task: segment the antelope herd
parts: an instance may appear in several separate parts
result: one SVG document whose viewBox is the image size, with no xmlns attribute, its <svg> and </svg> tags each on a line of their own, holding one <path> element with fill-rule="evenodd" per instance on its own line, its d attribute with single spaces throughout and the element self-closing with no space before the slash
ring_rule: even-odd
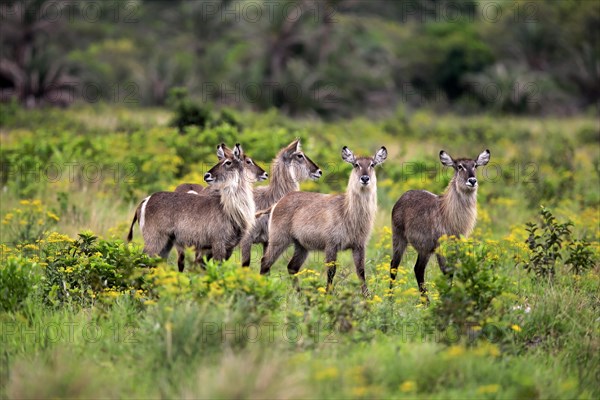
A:
<svg viewBox="0 0 600 400">
<path fill-rule="evenodd" d="M 356 273 L 361 283 L 363 294 L 368 295 L 365 274 L 365 253 L 377 211 L 377 181 L 375 168 L 387 159 L 387 150 L 383 146 L 372 156 L 357 157 L 346 146 L 342 148 L 341 159 L 353 166 L 345 194 L 327 194 L 299 191 L 300 181 L 322 177 L 322 170 L 302 150 L 299 138 L 280 150 L 272 163 L 270 184 L 253 188 L 252 183 L 268 179 L 268 174 L 247 155 L 238 143 L 231 150 L 223 143 L 217 146 L 218 162 L 203 177 L 208 186 L 188 183 L 179 185 L 174 192 L 157 192 L 143 199 L 136 209 L 127 239 L 132 240 L 134 227 L 137 220 L 144 240 L 144 253 L 166 259 L 174 246 L 178 250 L 178 271 L 184 271 L 184 248 L 195 247 L 195 262 L 202 264 L 205 259 L 225 260 L 230 258 L 235 247 L 240 245 L 243 267 L 250 266 L 252 244 L 263 245 L 260 274 L 268 274 L 274 262 L 293 244 L 294 252 L 287 268 L 290 275 L 297 275 L 311 250 L 324 251 L 327 270 L 327 291 L 331 290 L 337 266 L 337 252 L 344 250 L 352 250 Z M 424 190 L 409 190 L 402 195 L 391 210 L 393 258 L 390 265 L 390 288 L 392 288 L 400 262 L 408 244 L 414 247 L 418 255 L 414 270 L 419 290 L 425 296 L 424 275 L 428 261 L 437 248 L 439 238 L 444 235 L 467 236 L 473 231 L 477 219 L 476 197 L 478 185 L 475 170 L 490 161 L 490 150 L 485 150 L 475 159 L 454 159 L 443 150 L 439 155 L 441 164 L 454 169 L 454 174 L 445 192 L 439 196 Z M 449 270 L 442 255 L 436 254 L 440 268 L 446 275 Z"/>
</svg>

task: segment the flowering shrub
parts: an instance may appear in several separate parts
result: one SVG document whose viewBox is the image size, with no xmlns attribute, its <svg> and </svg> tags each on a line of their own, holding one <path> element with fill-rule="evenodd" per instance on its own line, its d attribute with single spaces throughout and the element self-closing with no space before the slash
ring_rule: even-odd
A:
<svg viewBox="0 0 600 400">
<path fill-rule="evenodd" d="M 42 289 L 47 302 L 54 305 L 66 303 L 77 304 L 85 306 L 94 303 L 98 297 L 113 298 L 122 293 L 130 293 L 134 295 L 141 289 L 142 281 L 142 269 L 157 266 L 158 260 L 150 257 L 135 248 L 125 244 L 121 241 L 108 241 L 100 240 L 88 232 L 79 234 L 77 241 L 52 234 L 48 237 L 48 247 L 44 248 L 45 258 L 45 264 Z"/>
<path fill-rule="evenodd" d="M 187 299 L 192 296 L 198 300 L 202 299 L 219 303 L 226 301 L 238 304 L 249 312 L 271 309 L 275 308 L 279 303 L 279 298 L 277 294 L 277 283 L 262 276 L 257 272 L 247 268 L 241 268 L 235 263 L 231 261 L 219 263 L 212 260 L 207 263 L 205 273 L 197 274 L 180 273 L 165 266 L 159 266 L 149 271 L 143 278 L 143 286 L 150 300 L 162 299 L 175 301 Z"/>
<path fill-rule="evenodd" d="M 41 200 L 20 200 L 20 207 L 13 208 L 11 211 L 5 214 L 2 220 L 2 229 L 9 239 L 15 244 L 33 243 L 42 238 L 45 232 L 59 221 L 59 217 L 42 204 Z"/>
</svg>

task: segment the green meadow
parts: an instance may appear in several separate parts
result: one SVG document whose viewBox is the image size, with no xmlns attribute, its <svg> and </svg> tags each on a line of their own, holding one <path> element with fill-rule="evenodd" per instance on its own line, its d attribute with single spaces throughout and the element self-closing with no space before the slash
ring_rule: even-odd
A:
<svg viewBox="0 0 600 400">
<path fill-rule="evenodd" d="M 595 117 L 558 117 L 464 116 L 426 111 L 407 112 L 402 108 L 380 119 L 355 118 L 328 122 L 292 119 L 276 111 L 255 112 L 213 111 L 206 126 L 171 127 L 172 112 L 163 108 L 125 108 L 104 105 L 28 110 L 9 104 L 1 110 L 0 295 L 0 397 L 5 398 L 454 398 L 600 398 L 600 127 Z M 292 253 L 290 248 L 273 267 L 270 276 L 258 275 L 262 247 L 254 246 L 251 267 L 242 269 L 239 250 L 225 263 L 208 262 L 206 271 L 190 262 L 183 273 L 177 272 L 175 251 L 166 262 L 142 254 L 143 240 L 136 224 L 133 243 L 124 241 L 136 207 L 145 196 L 187 182 L 203 183 L 202 176 L 216 161 L 216 144 L 241 142 L 247 154 L 266 170 L 279 149 L 300 137 L 304 152 L 325 171 L 318 181 L 302 182 L 302 190 L 329 193 L 344 192 L 351 169 L 339 156 L 343 145 L 360 155 L 372 155 L 381 145 L 388 147 L 388 160 L 377 170 L 378 212 L 367 252 L 366 275 L 371 297 L 363 298 L 350 253 L 342 251 L 332 293 L 325 293 L 326 271 L 322 254 L 312 252 L 299 274 L 300 290 L 295 290 L 285 268 Z M 430 303 L 421 300 L 413 271 L 416 255 L 410 247 L 403 259 L 393 289 L 388 288 L 391 247 L 390 210 L 401 194 L 415 188 L 442 194 L 453 174 L 438 161 L 442 148 L 454 157 L 474 157 L 490 148 L 492 161 L 478 172 L 478 222 L 471 238 L 444 238 L 440 247 L 453 267 L 454 279 L 448 283 L 433 257 L 425 273 Z"/>
</svg>

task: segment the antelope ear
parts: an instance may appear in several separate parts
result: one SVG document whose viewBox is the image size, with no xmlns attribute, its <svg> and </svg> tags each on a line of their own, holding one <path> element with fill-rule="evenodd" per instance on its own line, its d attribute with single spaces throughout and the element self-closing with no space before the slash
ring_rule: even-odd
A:
<svg viewBox="0 0 600 400">
<path fill-rule="evenodd" d="M 454 161 L 450 155 L 444 151 L 443 150 L 439 152 L 439 157 L 442 164 L 449 167 L 453 167 L 454 165 Z"/>
<path fill-rule="evenodd" d="M 286 156 L 290 157 L 295 153 L 301 151 L 301 147 L 300 140 L 301 139 L 297 138 L 286 147 Z"/>
<path fill-rule="evenodd" d="M 355 156 L 354 155 L 350 149 L 345 146 L 344 146 L 342 150 L 342 154 L 341 155 L 343 160 L 351 164 L 355 164 L 356 160 Z"/>
<path fill-rule="evenodd" d="M 387 150 L 383 145 L 376 153 L 373 159 L 374 166 L 382 163 L 387 159 Z"/>
<path fill-rule="evenodd" d="M 243 150 L 240 144 L 238 143 L 237 142 L 233 150 L 233 155 L 235 159 L 240 160 L 242 160 L 241 159 L 243 155 Z"/>
<path fill-rule="evenodd" d="M 217 146 L 217 156 L 220 162 L 223 158 L 225 158 L 225 153 L 226 145 L 223 143 L 222 143 Z"/>
<path fill-rule="evenodd" d="M 482 166 L 487 165 L 490 159 L 490 151 L 487 149 L 481 153 L 478 157 L 476 161 L 476 166 Z"/>
</svg>

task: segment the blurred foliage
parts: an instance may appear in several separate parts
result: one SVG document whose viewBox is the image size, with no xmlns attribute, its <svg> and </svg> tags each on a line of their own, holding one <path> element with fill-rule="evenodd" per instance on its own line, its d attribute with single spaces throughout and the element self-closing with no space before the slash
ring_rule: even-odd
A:
<svg viewBox="0 0 600 400">
<path fill-rule="evenodd" d="M 240 0 L 74 2 L 47 0 L 4 1 L 0 15 L 0 85 L 4 102 L 14 98 L 29 107 L 47 104 L 64 106 L 78 100 L 94 103 L 105 102 L 132 105 L 165 105 L 170 89 L 184 86 L 200 102 L 243 109 L 266 110 L 275 107 L 290 115 L 332 118 L 391 112 L 398 105 L 470 112 L 567 114 L 597 107 L 600 90 L 599 62 L 600 5 L 593 1 L 481 1 L 453 0 L 373 1 L 335 0 L 316 1 L 294 0 L 248 2 Z M 196 118 L 205 119 L 202 105 Z"/>
<path fill-rule="evenodd" d="M 174 111 L 175 115 L 171 122 L 171 126 L 177 127 L 180 133 L 184 133 L 184 128 L 188 126 L 195 126 L 201 129 L 205 127 L 209 121 L 210 115 L 210 109 L 201 106 L 191 101 L 185 88 L 175 88 L 170 91 L 169 98 L 167 102 Z"/>
<path fill-rule="evenodd" d="M 348 170 L 339 157 L 341 146 L 348 145 L 358 154 L 370 154 L 377 146 L 386 145 L 394 157 L 378 171 L 379 201 L 383 209 L 390 208 L 405 190 L 424 189 L 437 193 L 443 192 L 451 177 L 433 154 L 443 149 L 460 156 L 474 157 L 482 149 L 492 149 L 492 163 L 480 172 L 485 190 L 480 191 L 484 199 L 510 199 L 535 213 L 540 203 L 554 207 L 564 204 L 577 209 L 595 206 L 600 200 L 600 191 L 590 181 L 600 179 L 600 157 L 594 137 L 600 133 L 593 118 L 555 119 L 542 120 L 511 118 L 439 116 L 426 111 L 410 112 L 400 107 L 391 117 L 375 121 L 358 118 L 336 123 L 289 119 L 274 110 L 264 113 L 247 113 L 226 109 L 210 112 L 205 126 L 185 125 L 182 132 L 168 124 L 179 115 L 176 108 L 172 114 L 162 109 L 136 110 L 116 108 L 94 108 L 87 106 L 66 110 L 27 110 L 16 106 L 7 120 L 0 150 L 0 182 L 7 194 L 15 195 L 17 199 L 57 198 L 54 213 L 80 221 L 85 220 L 86 206 L 73 200 L 86 193 L 101 193 L 102 198 L 119 198 L 125 202 L 136 202 L 155 191 L 172 189 L 183 181 L 200 181 L 203 174 L 216 163 L 215 146 L 219 143 L 242 143 L 246 152 L 264 168 L 283 146 L 299 137 L 308 156 L 324 170 L 323 178 L 301 184 L 305 190 L 340 193 L 346 187 Z M 202 106 L 193 99 L 184 98 L 196 107 Z"/>
<path fill-rule="evenodd" d="M 2 284 L 0 287 L 0 312 L 14 312 L 20 309 L 29 295 L 37 289 L 36 285 L 40 278 L 37 264 L 28 258 L 22 257 L 8 257 L 2 264 L 0 268 L 0 280 Z"/>
</svg>

